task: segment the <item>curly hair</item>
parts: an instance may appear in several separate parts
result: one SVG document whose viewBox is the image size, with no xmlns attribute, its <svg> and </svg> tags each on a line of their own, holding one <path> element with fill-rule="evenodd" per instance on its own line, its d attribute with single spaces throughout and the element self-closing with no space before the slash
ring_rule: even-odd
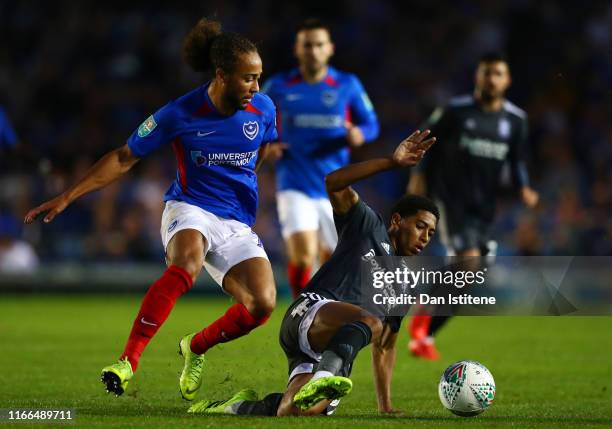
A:
<svg viewBox="0 0 612 429">
<path fill-rule="evenodd" d="M 390 213 L 398 213 L 402 217 L 407 217 L 416 214 L 420 209 L 432 213 L 438 221 L 440 217 L 439 209 L 436 204 L 429 198 L 422 196 L 409 194 L 404 196 L 398 201 L 395 204 Z"/>
<path fill-rule="evenodd" d="M 237 33 L 223 32 L 221 23 L 215 20 L 206 18 L 202 18 L 185 38 L 183 46 L 183 56 L 184 60 L 194 71 L 201 72 L 207 72 L 220 68 L 226 72 L 232 72 L 237 63 L 240 54 L 254 52 L 258 52 L 257 48 L 254 43 L 247 38 Z"/>
</svg>

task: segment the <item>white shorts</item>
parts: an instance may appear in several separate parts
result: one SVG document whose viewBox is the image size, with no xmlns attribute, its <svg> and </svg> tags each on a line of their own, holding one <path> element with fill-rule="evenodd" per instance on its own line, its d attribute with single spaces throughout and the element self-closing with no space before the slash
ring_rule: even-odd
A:
<svg viewBox="0 0 612 429">
<path fill-rule="evenodd" d="M 301 192 L 293 190 L 285 190 L 277 193 L 277 203 L 279 220 L 281 225 L 282 235 L 285 240 L 294 233 L 305 231 L 318 231 L 320 239 L 324 247 L 330 250 L 334 250 L 337 244 L 338 239 L 333 217 L 333 210 L 330 201 L 325 198 L 312 198 Z"/>
<path fill-rule="evenodd" d="M 162 217 L 161 230 L 162 242 L 165 250 L 172 237 L 181 230 L 192 229 L 199 231 L 206 239 L 208 247 L 204 251 L 204 267 L 214 280 L 221 286 L 225 275 L 232 267 L 245 260 L 257 257 L 268 259 L 259 237 L 247 225 L 235 220 L 230 220 L 219 217 L 199 207 L 181 201 L 169 200 L 166 204 Z"/>
</svg>

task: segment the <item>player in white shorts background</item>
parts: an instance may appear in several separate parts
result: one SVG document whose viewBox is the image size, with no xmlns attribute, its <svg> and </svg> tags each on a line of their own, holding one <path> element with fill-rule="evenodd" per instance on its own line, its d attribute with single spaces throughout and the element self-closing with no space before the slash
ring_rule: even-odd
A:
<svg viewBox="0 0 612 429">
<path fill-rule="evenodd" d="M 340 71 L 327 64 L 335 51 L 329 28 L 317 20 L 311 19 L 304 22 L 297 30 L 294 52 L 299 64 L 297 68 L 273 76 L 264 84 L 263 91 L 271 97 L 277 106 L 279 142 L 270 144 L 267 156 L 278 160 L 276 167 L 277 181 L 277 201 L 279 218 L 288 256 L 288 279 L 295 298 L 306 285 L 319 255 L 319 263 L 325 262 L 337 244 L 337 235 L 333 220 L 332 208 L 325 190 L 324 179 L 327 174 L 348 164 L 351 147 L 358 147 L 376 138 L 379 131 L 378 121 L 372 105 L 359 79 L 354 75 Z"/>
<path fill-rule="evenodd" d="M 179 384 L 182 397 L 192 401 L 201 387 L 205 352 L 216 344 L 230 341 L 246 334 L 266 321 L 275 307 L 276 290 L 271 266 L 261 243 L 251 228 L 255 221 L 258 199 L 256 168 L 259 152 L 268 142 L 277 140 L 275 106 L 268 97 L 259 93 L 258 81 L 262 72 L 262 62 L 255 45 L 240 34 L 221 32 L 221 23 L 203 18 L 191 31 L 185 41 L 183 55 L 186 61 L 195 71 L 213 73 L 212 80 L 167 104 L 145 120 L 122 147 L 107 154 L 92 167 L 81 181 L 59 196 L 30 211 L 24 221 L 29 224 L 40 214 L 48 212 L 43 221 L 49 222 L 78 197 L 107 185 L 132 168 L 140 159 L 163 145 L 172 144 L 177 160 L 177 176 L 164 197 L 166 205 L 161 224 L 161 232 L 168 269 L 147 291 L 120 359 L 102 370 L 102 380 L 107 390 L 119 395 L 123 393 L 137 368 L 142 352 L 169 315 L 177 299 L 191 288 L 203 265 L 224 291 L 234 297 L 236 302 L 219 318 L 201 331 L 182 337 L 179 347 L 185 361 Z"/>
</svg>

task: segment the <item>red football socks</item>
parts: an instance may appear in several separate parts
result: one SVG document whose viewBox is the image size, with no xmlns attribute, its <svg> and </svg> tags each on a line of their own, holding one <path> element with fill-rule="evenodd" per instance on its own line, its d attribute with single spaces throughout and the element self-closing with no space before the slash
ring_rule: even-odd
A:
<svg viewBox="0 0 612 429">
<path fill-rule="evenodd" d="M 225 314 L 192 338 L 191 347 L 192 352 L 198 354 L 202 354 L 215 345 L 219 343 L 227 342 L 247 334 L 256 327 L 262 325 L 268 320 L 269 316 L 257 319 L 251 315 L 243 304 L 234 304 L 229 308 Z"/>
<path fill-rule="evenodd" d="M 408 331 L 412 339 L 417 340 L 422 340 L 428 336 L 429 328 L 432 320 L 432 316 L 428 315 L 416 315 L 412 317 L 412 318 L 408 327 Z"/>
<path fill-rule="evenodd" d="M 141 354 L 151 339 L 168 317 L 177 299 L 191 288 L 193 283 L 190 275 L 183 269 L 174 265 L 169 267 L 159 279 L 150 287 L 145 296 L 141 305 L 140 310 L 134 322 L 124 351 L 120 358 L 127 357 L 132 367 L 133 371 L 136 371 Z"/>
<path fill-rule="evenodd" d="M 292 294 L 294 299 L 298 296 L 305 287 L 310 279 L 312 267 L 299 267 L 294 264 L 290 262 L 288 265 L 288 278 L 289 284 L 292 290 Z"/>
</svg>

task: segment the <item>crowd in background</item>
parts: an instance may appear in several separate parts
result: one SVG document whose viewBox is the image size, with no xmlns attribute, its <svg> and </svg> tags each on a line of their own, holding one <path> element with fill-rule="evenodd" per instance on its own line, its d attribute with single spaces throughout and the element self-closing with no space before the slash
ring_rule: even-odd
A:
<svg viewBox="0 0 612 429">
<path fill-rule="evenodd" d="M 534 187 L 541 193 L 541 203 L 535 211 L 526 210 L 510 189 L 505 190 L 494 231 L 501 253 L 527 255 L 612 255 L 612 4 L 608 2 L 515 1 L 395 2 L 359 0 L 331 2 L 310 1 L 308 7 L 278 0 L 144 3 L 65 2 L 0 2 L 0 102 L 18 137 L 16 145 L 0 143 L 0 260 L 11 246 L 30 246 L 31 265 L 55 261 L 106 262 L 163 261 L 159 234 L 163 195 L 175 174 L 175 158 L 168 147 L 141 161 L 125 178 L 99 192 L 81 198 L 51 224 L 22 227 L 21 220 L 28 209 L 64 190 L 104 153 L 123 144 L 143 120 L 162 105 L 202 83 L 204 77 L 190 71 L 181 61 L 181 39 L 201 16 L 215 14 L 228 30 L 242 32 L 258 44 L 264 63 L 264 76 L 295 66 L 292 51 L 295 26 L 307 16 L 320 16 L 330 25 L 337 50 L 334 66 L 358 74 L 372 99 L 381 123 L 381 136 L 376 142 L 353 152 L 354 161 L 387 154 L 428 116 L 432 109 L 455 95 L 471 92 L 476 59 L 485 51 L 502 50 L 508 55 L 514 80 L 508 98 L 529 113 L 531 158 L 529 165 Z M 259 175 L 260 205 L 256 228 L 272 261 L 283 261 L 283 245 L 276 215 L 274 167 L 268 164 Z M 398 171 L 372 178 L 357 187 L 365 201 L 386 216 L 391 203 L 405 191 L 409 171 Z"/>
</svg>

